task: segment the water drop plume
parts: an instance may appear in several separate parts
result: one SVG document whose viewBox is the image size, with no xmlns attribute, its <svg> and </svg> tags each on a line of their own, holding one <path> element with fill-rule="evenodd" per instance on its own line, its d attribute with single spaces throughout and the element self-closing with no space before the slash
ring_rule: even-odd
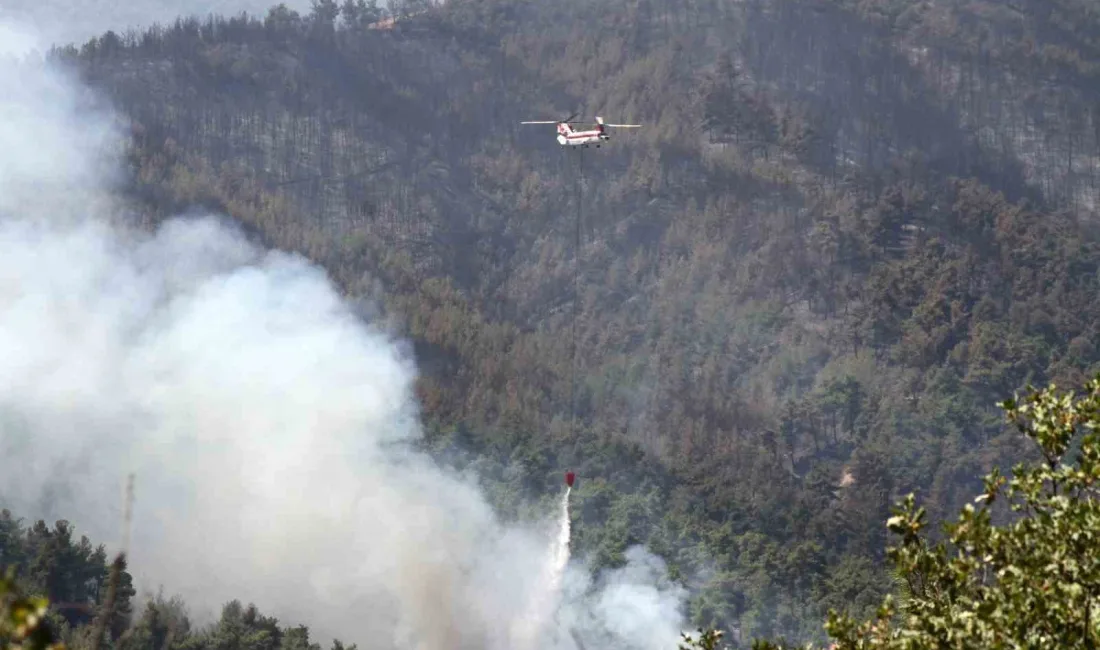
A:
<svg viewBox="0 0 1100 650">
<path fill-rule="evenodd" d="M 571 525 L 569 507 L 571 488 L 567 487 L 560 500 L 558 514 L 551 541 L 547 548 L 545 559 L 532 590 L 527 611 L 513 625 L 513 646 L 519 650 L 536 650 L 550 620 L 559 604 L 563 579 L 569 562 Z"/>
</svg>

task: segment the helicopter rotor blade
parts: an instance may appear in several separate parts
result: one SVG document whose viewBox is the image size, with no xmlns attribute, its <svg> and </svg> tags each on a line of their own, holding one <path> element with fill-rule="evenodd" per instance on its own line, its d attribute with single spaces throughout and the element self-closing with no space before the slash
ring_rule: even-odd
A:
<svg viewBox="0 0 1100 650">
<path fill-rule="evenodd" d="M 520 123 L 523 124 L 556 124 L 560 122 L 556 121 L 524 121 Z"/>
</svg>

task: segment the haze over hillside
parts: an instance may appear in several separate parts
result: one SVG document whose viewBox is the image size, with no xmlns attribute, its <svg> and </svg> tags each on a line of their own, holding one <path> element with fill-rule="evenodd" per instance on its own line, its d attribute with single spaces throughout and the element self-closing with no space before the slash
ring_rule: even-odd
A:
<svg viewBox="0 0 1100 650">
<path fill-rule="evenodd" d="M 128 162 L 122 186 L 149 230 L 192 208 L 228 214 L 255 242 L 299 254 L 325 270 L 348 302 L 379 303 L 397 331 L 412 341 L 427 449 L 441 463 L 476 475 L 498 517 L 538 513 L 568 466 L 581 476 L 573 508 L 575 549 L 597 572 L 628 567 L 628 549 L 644 543 L 687 586 L 691 623 L 762 636 L 816 637 L 828 607 L 866 612 L 891 585 L 881 566 L 889 504 L 900 494 L 917 489 L 934 517 L 971 500 L 983 468 L 1012 465 L 1025 451 L 991 406 L 1028 382 L 1071 384 L 1100 367 L 1100 254 L 1096 227 L 1100 150 L 1100 18 L 1087 0 L 893 2 L 889 0 L 607 0 L 458 0 L 372 30 L 381 13 L 366 3 L 319 2 L 312 12 L 273 11 L 253 20 L 184 21 L 170 28 L 55 53 L 126 116 Z M 601 149 L 563 151 L 550 126 L 518 123 L 573 114 L 647 126 L 618 133 Z"/>
<path fill-rule="evenodd" d="M 122 482 L 131 473 L 137 477 L 128 551 L 134 588 L 184 596 L 196 621 L 213 620 L 225 603 L 242 598 L 287 621 L 309 624 L 320 639 L 333 636 L 368 647 L 446 650 L 453 648 L 573 648 L 571 633 L 586 635 L 603 646 L 661 650 L 675 643 L 681 626 L 682 588 L 664 581 L 662 561 L 636 547 L 627 566 L 594 579 L 582 557 L 567 566 L 560 531 L 569 529 L 559 505 L 531 522 L 500 518 L 489 506 L 473 474 L 448 471 L 417 448 L 422 431 L 411 388 L 417 370 L 404 347 L 365 307 L 344 303 L 322 271 L 297 255 L 262 250 L 216 213 L 173 215 L 149 233 L 136 228 L 146 217 L 117 192 L 122 149 L 117 117 L 98 95 L 61 72 L 32 61 L 21 63 L 0 61 L 0 115 L 0 245 L 6 252 L 0 264 L 0 504 L 28 517 L 74 521 L 75 530 L 120 548 Z M 96 570 L 89 546 L 67 549 L 67 525 L 58 525 L 49 553 L 72 553 L 64 576 L 44 560 L 20 570 L 47 574 L 45 588 L 71 580 L 75 589 L 87 589 L 82 560 Z M 0 559 L 8 562 L 20 533 L 5 511 L 0 521 Z M 562 485 L 549 501 L 562 504 Z"/>
<path fill-rule="evenodd" d="M 0 33 L 0 55 L 6 51 L 27 51 L 34 47 L 45 49 L 53 45 L 80 44 L 109 30 L 121 33 L 131 29 L 145 28 L 154 23 L 170 23 L 182 16 L 233 15 L 243 12 L 262 15 L 274 4 L 267 0 L 4 0 L 0 5 L 0 23 L 4 24 L 5 31 Z M 286 5 L 293 9 L 303 10 L 309 8 L 310 0 L 287 0 Z"/>
</svg>

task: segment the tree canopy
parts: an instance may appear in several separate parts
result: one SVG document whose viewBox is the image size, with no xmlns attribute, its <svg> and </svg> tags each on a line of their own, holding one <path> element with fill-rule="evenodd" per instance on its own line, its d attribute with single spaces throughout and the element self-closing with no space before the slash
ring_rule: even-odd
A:
<svg viewBox="0 0 1100 650">
<path fill-rule="evenodd" d="M 917 506 L 913 493 L 901 501 L 886 525 L 901 541 L 886 553 L 898 576 L 899 593 L 887 595 L 874 620 L 864 621 L 833 611 L 825 625 L 838 650 L 913 650 L 939 648 L 1013 648 L 1030 647 L 1095 648 L 1100 641 L 1100 559 L 1096 553 L 1100 524 L 1100 375 L 1084 386 L 1083 395 L 1058 391 L 1054 385 L 1001 404 L 1012 424 L 1036 445 L 1040 458 L 1034 462 L 1016 464 L 1009 479 L 996 468 L 984 478 L 985 490 L 963 508 L 956 521 L 944 524 L 945 539 L 932 543 L 922 531 L 928 525 L 925 509 Z M 761 641 L 754 648 L 776 650 L 784 645 Z"/>
<path fill-rule="evenodd" d="M 559 480 L 562 465 L 579 471 L 576 548 L 602 568 L 617 566 L 629 544 L 643 543 L 663 556 L 690 588 L 692 624 L 724 630 L 730 643 L 756 636 L 818 639 L 828 609 L 869 615 L 890 588 L 883 564 L 891 502 L 918 489 L 931 518 L 959 509 L 992 466 L 1009 466 L 1027 453 L 991 405 L 1028 382 L 1076 383 L 1095 372 L 1100 354 L 1100 251 L 1095 224 L 1100 133 L 1096 83 L 1100 17 L 1081 0 L 899 2 L 894 0 L 611 0 L 399 2 L 394 11 L 359 2 L 318 2 L 311 13 L 275 7 L 265 15 L 190 19 L 98 38 L 53 53 L 109 98 L 130 123 L 128 194 L 152 228 L 167 216 L 199 207 L 226 212 L 265 245 L 299 252 L 327 269 L 350 299 L 378 301 L 416 349 L 429 446 L 451 462 L 475 466 L 499 509 L 513 515 Z M 644 124 L 583 161 L 519 121 L 574 113 Z"/>
</svg>

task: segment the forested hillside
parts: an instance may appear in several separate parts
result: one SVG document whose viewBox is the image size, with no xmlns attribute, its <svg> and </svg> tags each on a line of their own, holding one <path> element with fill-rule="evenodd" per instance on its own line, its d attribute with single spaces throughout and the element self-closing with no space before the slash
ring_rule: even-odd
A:
<svg viewBox="0 0 1100 650">
<path fill-rule="evenodd" d="M 113 602 L 107 604 L 111 569 L 104 546 L 94 546 L 86 536 L 75 540 L 73 526 L 67 521 L 58 521 L 52 528 L 40 520 L 29 527 L 7 510 L 0 510 L 0 562 L 12 569 L 12 575 L 0 574 L 0 610 L 7 614 L 10 587 L 47 599 L 51 609 L 43 621 L 36 621 L 45 633 L 27 640 L 26 648 L 41 647 L 47 639 L 65 644 L 60 648 L 95 647 L 99 643 L 123 650 L 138 650 L 176 648 L 208 649 L 245 646 L 259 650 L 321 650 L 321 645 L 311 642 L 308 627 L 279 625 L 278 621 L 236 601 L 225 604 L 218 621 L 209 626 L 195 626 L 188 617 L 186 603 L 159 595 L 136 609 L 131 602 L 136 594 L 124 561 L 120 564 Z M 18 648 L 18 629 L 13 640 L 0 618 L 0 646 Z M 97 642 L 93 639 L 96 629 L 106 615 L 109 611 L 109 623 L 103 626 L 103 637 Z M 336 640 L 331 650 L 343 650 L 345 646 Z"/>
<path fill-rule="evenodd" d="M 58 53 L 132 119 L 130 193 L 156 219 L 197 205 L 224 209 L 268 245 L 301 252 L 324 266 L 352 298 L 379 300 L 417 347 L 421 398 L 436 450 L 456 464 L 476 464 L 505 512 L 550 488 L 566 466 L 579 472 L 574 543 L 604 566 L 616 566 L 629 543 L 646 542 L 692 589 L 695 621 L 751 636 L 817 637 L 827 608 L 866 612 L 890 586 L 881 569 L 889 504 L 901 493 L 918 489 L 940 515 L 980 490 L 976 477 L 994 463 L 1005 467 L 1025 453 L 1018 436 L 1005 430 L 992 404 L 1028 382 L 1077 383 L 1097 366 L 1100 270 L 1094 221 L 1100 148 L 1100 13 L 1086 0 L 861 0 L 603 0 L 454 0 L 441 7 L 402 2 L 392 23 L 371 3 L 318 0 L 308 16 L 277 7 L 265 16 L 183 21 L 123 38 L 113 33 Z M 521 120 L 556 119 L 574 112 L 648 127 L 614 132 L 608 147 L 567 151 L 555 144 L 550 126 L 519 126 Z M 570 409 L 573 325 L 577 341 L 576 427 Z"/>
<path fill-rule="evenodd" d="M 52 44 L 79 42 L 98 36 L 109 29 L 121 32 L 131 29 L 137 29 L 155 22 L 171 21 L 180 16 L 206 16 L 211 13 L 229 15 L 243 11 L 262 14 L 273 4 L 266 0 L 143 0 L 136 2 L 119 3 L 108 0 L 5 0 L 0 6 L 0 19 L 11 32 L 6 29 L 0 42 L 0 52 L 17 54 L 33 47 L 44 48 Z M 286 5 L 299 10 L 311 7 L 309 0 L 287 0 Z M 2 42 L 9 38 L 16 42 Z"/>
</svg>

